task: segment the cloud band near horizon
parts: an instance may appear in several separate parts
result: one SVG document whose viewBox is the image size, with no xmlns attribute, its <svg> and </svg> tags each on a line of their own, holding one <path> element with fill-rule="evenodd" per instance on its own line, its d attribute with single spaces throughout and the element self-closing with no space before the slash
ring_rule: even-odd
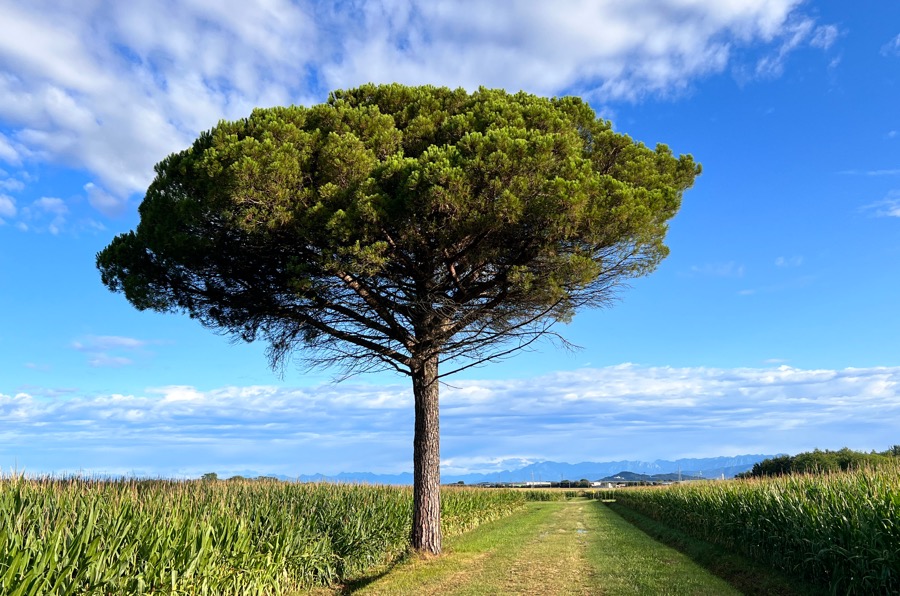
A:
<svg viewBox="0 0 900 596">
<path fill-rule="evenodd" d="M 602 368 L 586 368 L 539 377 L 507 380 L 460 380 L 442 388 L 441 405 L 443 472 L 449 474 L 496 471 L 503 461 L 653 460 L 755 453 L 791 453 L 814 448 L 886 449 L 896 438 L 900 420 L 900 367 L 849 368 L 841 370 L 810 370 L 787 367 L 730 369 L 653 367 L 625 364 Z M 42 390 L 0 394 L 0 468 L 35 473 L 75 472 L 153 476 L 195 476 L 210 471 L 226 474 L 248 471 L 289 475 L 367 471 L 390 473 L 411 470 L 412 400 L 410 388 L 400 385 L 349 383 L 308 387 L 251 386 L 204 389 L 187 386 L 152 387 L 140 395 L 90 395 Z"/>
</svg>

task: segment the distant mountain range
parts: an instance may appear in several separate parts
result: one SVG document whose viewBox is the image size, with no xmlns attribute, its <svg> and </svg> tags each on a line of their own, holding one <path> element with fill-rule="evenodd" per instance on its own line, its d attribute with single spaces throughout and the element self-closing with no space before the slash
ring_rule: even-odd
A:
<svg viewBox="0 0 900 596">
<path fill-rule="evenodd" d="M 636 461 L 584 462 L 573 464 L 549 461 L 534 463 L 518 469 L 487 473 L 478 473 L 458 475 L 442 475 L 442 483 L 449 484 L 460 482 L 467 484 L 506 482 L 577 480 L 584 479 L 595 481 L 628 472 L 638 475 L 682 474 L 682 477 L 693 476 L 705 478 L 732 478 L 736 474 L 750 470 L 755 463 L 776 456 L 755 454 L 729 457 L 699 458 L 685 458 L 672 461 L 658 460 L 652 462 Z M 343 472 L 336 475 L 313 474 L 294 477 L 279 475 L 279 479 L 307 482 L 357 482 L 361 483 L 407 485 L 413 482 L 412 473 L 380 474 L 361 472 L 349 473 Z M 250 472 L 240 474 L 248 477 L 257 476 Z"/>
<path fill-rule="evenodd" d="M 442 478 L 443 483 L 451 483 L 461 480 L 468 484 L 483 482 L 511 482 L 537 480 L 550 481 L 587 479 L 594 481 L 624 472 L 650 475 L 671 473 L 712 478 L 724 476 L 731 479 L 735 474 L 751 469 L 754 464 L 772 456 L 766 455 L 741 455 L 732 457 L 696 458 L 685 458 L 672 461 L 666 460 L 657 460 L 652 462 L 636 461 L 584 462 L 573 464 L 549 461 L 535 463 L 518 469 L 486 474 L 471 474 Z"/>
<path fill-rule="evenodd" d="M 650 475 L 644 474 L 640 474 L 626 471 L 622 471 L 616 475 L 600 479 L 601 481 L 608 482 L 626 481 L 629 482 L 646 482 L 661 483 L 688 480 L 701 480 L 705 477 L 691 475 L 682 473 L 667 473 Z"/>
</svg>

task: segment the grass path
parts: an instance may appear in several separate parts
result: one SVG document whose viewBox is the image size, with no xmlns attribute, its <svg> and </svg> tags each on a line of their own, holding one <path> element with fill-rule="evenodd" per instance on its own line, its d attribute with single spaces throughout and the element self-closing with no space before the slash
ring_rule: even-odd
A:
<svg viewBox="0 0 900 596">
<path fill-rule="evenodd" d="M 739 592 L 677 551 L 652 539 L 597 501 L 578 501 L 530 503 L 523 512 L 481 527 L 448 543 L 445 556 L 437 558 L 410 558 L 381 577 L 349 587 L 348 592 L 370 595 L 387 594 L 454 594 L 458 595 L 547 594 L 680 594 L 725 596 Z"/>
</svg>

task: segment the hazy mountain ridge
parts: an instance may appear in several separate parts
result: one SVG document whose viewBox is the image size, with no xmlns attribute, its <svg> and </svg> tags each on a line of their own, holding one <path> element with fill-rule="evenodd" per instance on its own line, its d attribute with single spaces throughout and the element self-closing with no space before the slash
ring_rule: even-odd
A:
<svg viewBox="0 0 900 596">
<path fill-rule="evenodd" d="M 596 480 L 617 474 L 623 471 L 649 475 L 681 472 L 683 475 L 698 476 L 709 478 L 724 476 L 731 479 L 735 474 L 751 469 L 754 464 L 772 456 L 754 454 L 736 456 L 705 458 L 684 458 L 672 461 L 666 460 L 656 460 L 652 462 L 622 460 L 607 462 L 584 462 L 573 464 L 549 461 L 538 462 L 518 469 L 486 474 L 471 474 L 442 478 L 442 482 L 449 483 L 461 480 L 469 484 L 481 482 L 501 482 L 577 480 L 583 479 Z"/>
<path fill-rule="evenodd" d="M 684 458 L 676 460 L 656 460 L 652 462 L 622 460 L 606 462 L 582 462 L 574 464 L 550 461 L 537 462 L 518 469 L 488 473 L 454 474 L 442 474 L 442 483 L 451 484 L 461 481 L 468 485 L 486 482 L 510 482 L 576 480 L 585 479 L 594 481 L 627 472 L 649 476 L 681 472 L 682 476 L 694 476 L 706 478 L 732 478 L 735 474 L 750 470 L 754 464 L 775 455 L 749 454 L 745 455 L 704 458 Z M 279 475 L 279 479 L 306 482 L 357 482 L 377 484 L 413 484 L 412 473 L 380 474 L 365 472 L 343 472 L 336 475 L 313 474 L 294 477 Z"/>
</svg>

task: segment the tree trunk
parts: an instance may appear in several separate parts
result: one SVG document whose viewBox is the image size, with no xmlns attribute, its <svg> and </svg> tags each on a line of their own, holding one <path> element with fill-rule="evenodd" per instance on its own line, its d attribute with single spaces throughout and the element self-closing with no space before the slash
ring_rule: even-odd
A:
<svg viewBox="0 0 900 596">
<path fill-rule="evenodd" d="M 442 548 L 440 505 L 440 457 L 438 356 L 431 356 L 413 368 L 412 373 L 415 408 L 414 461 L 414 507 L 411 540 L 412 546 L 416 551 L 439 554 Z"/>
</svg>

